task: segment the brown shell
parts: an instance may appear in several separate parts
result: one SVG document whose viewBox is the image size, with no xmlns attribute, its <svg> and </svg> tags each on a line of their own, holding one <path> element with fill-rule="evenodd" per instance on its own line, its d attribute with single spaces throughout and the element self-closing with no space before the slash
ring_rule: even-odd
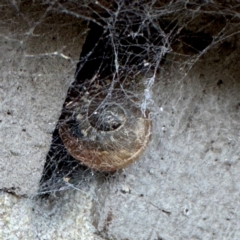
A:
<svg viewBox="0 0 240 240">
<path fill-rule="evenodd" d="M 136 104 L 136 99 L 133 95 L 124 93 L 122 90 L 115 90 L 110 93 L 102 92 L 91 97 L 92 100 L 89 99 L 89 95 L 85 94 L 78 102 L 70 102 L 65 109 L 73 111 L 72 118 L 75 121 L 65 121 L 60 125 L 59 132 L 62 140 L 66 148 L 71 155 L 89 167 L 101 171 L 112 172 L 122 168 L 135 161 L 140 155 L 146 147 L 149 141 L 151 134 L 151 122 L 147 111 L 144 116 Z"/>
</svg>

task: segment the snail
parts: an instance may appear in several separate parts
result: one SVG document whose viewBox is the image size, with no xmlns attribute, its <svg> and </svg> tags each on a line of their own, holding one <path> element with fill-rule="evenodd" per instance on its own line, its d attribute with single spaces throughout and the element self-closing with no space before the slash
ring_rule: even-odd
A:
<svg viewBox="0 0 240 240">
<path fill-rule="evenodd" d="M 65 111 L 68 113 L 66 118 L 59 124 L 59 133 L 64 145 L 70 154 L 76 159 L 81 161 L 81 163 L 92 169 L 105 172 L 114 172 L 119 169 L 121 169 L 133 162 L 139 157 L 146 147 L 149 141 L 151 134 L 151 122 L 149 118 L 149 113 L 147 110 L 144 115 L 139 107 L 136 105 L 137 99 L 133 94 L 127 93 L 120 89 L 115 89 L 111 91 L 108 89 L 101 89 L 97 91 L 89 92 L 84 87 L 85 91 L 77 100 L 68 102 L 65 106 Z"/>
</svg>

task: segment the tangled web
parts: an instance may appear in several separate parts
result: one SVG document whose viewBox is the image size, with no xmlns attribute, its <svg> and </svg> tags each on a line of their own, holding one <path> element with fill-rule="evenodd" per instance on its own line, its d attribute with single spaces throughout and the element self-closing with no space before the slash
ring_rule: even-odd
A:
<svg viewBox="0 0 240 240">
<path fill-rule="evenodd" d="M 144 1 L 138 0 L 94 1 L 86 0 L 81 3 L 74 0 L 68 1 L 44 1 L 44 3 L 51 5 L 52 9 L 86 20 L 89 24 L 89 31 L 80 58 L 75 75 L 75 80 L 70 87 L 67 95 L 59 121 L 53 134 L 52 144 L 47 157 L 39 190 L 41 194 L 80 186 L 83 182 L 91 181 L 92 177 L 104 177 L 109 176 L 104 172 L 113 172 L 119 169 L 110 166 L 114 156 L 128 158 L 135 153 L 137 158 L 146 146 L 150 136 L 151 117 L 155 114 L 155 106 L 152 92 L 156 83 L 162 79 L 157 78 L 160 71 L 164 71 L 164 65 L 168 65 L 172 70 L 181 72 L 183 77 L 205 53 L 219 44 L 224 44 L 239 32 L 239 13 L 240 5 L 235 1 L 214 1 L 208 0 L 184 1 L 180 0 L 166 1 L 149 0 Z M 97 150 L 110 154 L 109 161 L 105 167 L 97 161 L 102 157 L 96 155 Z M 74 149 L 75 139 L 81 146 L 77 152 L 70 149 Z M 122 148 L 126 153 L 117 154 Z M 82 161 L 77 160 L 78 155 Z M 130 149 L 135 149 L 133 154 Z M 81 139 L 85 139 L 83 144 Z M 130 160 L 131 163 L 135 158 Z"/>
</svg>

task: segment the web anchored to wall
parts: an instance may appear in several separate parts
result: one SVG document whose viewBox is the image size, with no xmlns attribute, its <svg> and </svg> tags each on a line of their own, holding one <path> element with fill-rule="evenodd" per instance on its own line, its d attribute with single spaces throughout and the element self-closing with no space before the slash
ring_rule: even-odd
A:
<svg viewBox="0 0 240 240">
<path fill-rule="evenodd" d="M 84 213 L 88 213 L 93 231 L 105 239 L 131 240 L 190 239 L 239 239 L 239 181 L 240 161 L 239 138 L 240 104 L 239 57 L 240 3 L 235 1 L 71 1 L 1 1 L 2 21 L 6 27 L 1 36 L 1 49 L 6 57 L 1 59 L 2 71 L 0 86 L 1 109 L 0 114 L 0 140 L 3 147 L 1 151 L 3 174 L 0 183 L 5 183 L 2 188 L 18 193 L 18 189 L 22 190 L 25 183 L 40 182 L 38 192 L 19 191 L 21 194 L 47 196 L 49 201 L 60 191 L 74 189 L 78 191 L 66 192 L 50 206 L 51 210 L 46 214 L 48 223 L 55 222 L 46 230 L 42 230 L 40 239 L 55 239 L 61 235 L 55 228 L 60 225 L 65 233 L 70 229 L 77 232 L 76 236 L 66 239 L 78 239 Z M 41 216 L 43 225 L 36 221 L 33 229 L 44 229 L 45 215 L 39 210 L 34 220 Z M 57 234 L 47 236 L 49 228 Z M 89 202 L 81 197 L 90 195 Z M 10 94 L 14 102 L 7 99 Z M 33 167 L 32 162 L 40 164 Z M 26 177 L 22 181 L 20 175 Z"/>
<path fill-rule="evenodd" d="M 40 189 L 42 193 L 74 188 L 82 190 L 84 185 L 90 186 L 95 182 L 98 186 L 94 196 L 94 204 L 92 212 L 93 224 L 103 238 L 113 239 L 202 239 L 237 238 L 238 227 L 233 223 L 224 223 L 238 218 L 231 212 L 235 199 L 226 197 L 223 193 L 235 187 L 229 182 L 239 181 L 238 177 L 225 168 L 234 165 L 234 171 L 239 168 L 239 151 L 237 145 L 239 137 L 239 86 L 237 65 L 239 44 L 239 3 L 226 3 L 207 1 L 118 1 L 109 3 L 99 2 L 80 6 L 87 11 L 86 19 L 90 18 L 89 31 L 75 75 L 75 80 L 70 88 L 55 132 L 51 149 L 46 162 Z M 114 171 L 111 160 L 122 150 L 127 152 L 134 148 L 136 138 L 146 150 L 141 152 L 140 160 L 122 170 Z M 74 14 L 74 3 L 56 4 L 56 9 L 64 11 L 69 14 Z M 110 160 L 99 165 L 98 155 L 102 151 L 110 155 Z M 125 128 L 125 117 L 129 122 L 129 128 L 122 136 L 118 131 Z M 79 153 L 73 150 L 76 138 L 80 148 Z M 138 125 L 138 119 L 146 119 L 146 124 Z M 142 131 L 144 138 L 138 137 L 137 129 Z M 213 199 L 223 200 L 218 207 Z M 229 203 L 232 207 L 225 209 L 223 203 Z M 228 183 L 221 187 L 218 181 Z M 217 223 L 213 227 L 208 221 Z M 225 212 L 219 217 L 218 211 Z M 233 212 L 239 212 L 239 208 L 235 208 Z M 149 141 L 149 128 L 152 133 Z M 214 209 L 212 215 L 209 208 Z"/>
<path fill-rule="evenodd" d="M 44 193 L 76 186 L 97 174 L 99 177 L 99 172 L 115 172 L 118 168 L 110 165 L 114 154 L 121 149 L 130 152 L 131 144 L 138 137 L 135 131 L 123 130 L 122 137 L 120 132 L 116 131 L 124 125 L 127 117 L 129 124 L 128 128 L 133 128 L 137 118 L 145 119 L 147 125 L 151 125 L 151 120 L 159 114 L 153 95 L 153 90 L 162 80 L 159 74 L 165 71 L 164 65 L 173 72 L 178 72 L 180 81 L 185 77 L 191 69 L 205 53 L 217 45 L 222 44 L 222 48 L 227 44 L 234 45 L 234 38 L 239 32 L 238 4 L 233 5 L 220 3 L 214 3 L 206 1 L 200 2 L 170 1 L 119 1 L 107 3 L 99 1 L 80 4 L 75 1 L 62 2 L 47 1 L 53 11 L 57 11 L 90 21 L 88 36 L 84 45 L 75 75 L 75 80 L 69 89 L 58 124 L 53 135 L 52 145 L 48 154 L 41 182 L 40 192 Z M 151 126 L 139 125 L 135 128 L 144 128 L 140 145 L 147 145 L 149 137 L 145 140 L 143 135 L 150 135 Z M 111 153 L 100 167 L 97 160 L 99 151 Z M 108 157 L 110 166 L 104 166 Z M 114 114 L 117 119 L 112 119 Z"/>
</svg>

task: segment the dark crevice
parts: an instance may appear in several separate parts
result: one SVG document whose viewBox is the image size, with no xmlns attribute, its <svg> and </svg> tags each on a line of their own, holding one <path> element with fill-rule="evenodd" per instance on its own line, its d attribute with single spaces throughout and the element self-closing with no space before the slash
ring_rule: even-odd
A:
<svg viewBox="0 0 240 240">
<path fill-rule="evenodd" d="M 39 194 L 48 195 L 48 192 L 56 191 L 65 186 L 66 179 L 70 181 L 66 183 L 74 184 L 78 182 L 84 181 L 88 176 L 91 171 L 85 166 L 80 164 L 80 161 L 75 159 L 69 154 L 64 145 L 60 137 L 57 125 L 53 133 L 51 146 L 49 151 L 47 155 L 41 180 L 40 181 Z M 90 23 L 89 27 L 90 29 L 89 33 L 83 46 L 81 54 L 79 63 L 77 64 L 76 77 L 75 81 L 69 89 L 67 95 L 63 108 L 65 104 L 73 98 L 78 96 L 82 89 L 81 89 L 86 81 L 86 80 L 91 79 L 99 68 L 102 61 L 98 56 L 102 56 L 101 51 L 105 51 L 103 41 L 103 29 L 94 23 Z M 60 115 L 59 121 L 64 118 L 64 112 Z M 90 56 L 87 55 L 92 52 Z"/>
</svg>

